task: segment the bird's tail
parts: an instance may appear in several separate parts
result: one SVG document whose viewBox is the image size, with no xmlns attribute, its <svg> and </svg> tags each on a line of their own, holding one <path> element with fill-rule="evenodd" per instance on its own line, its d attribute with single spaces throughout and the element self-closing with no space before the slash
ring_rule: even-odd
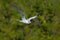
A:
<svg viewBox="0 0 60 40">
<path fill-rule="evenodd" d="M 17 10 L 18 13 L 20 13 L 22 18 L 24 17 L 24 15 L 21 10 L 22 9 L 17 9 L 19 8 L 15 5 L 12 5 L 13 8 Z"/>
<path fill-rule="evenodd" d="M 16 5 L 12 5 L 12 7 L 16 10 L 17 10 L 18 13 L 22 13 L 20 8 L 19 10 L 18 7 Z"/>
</svg>

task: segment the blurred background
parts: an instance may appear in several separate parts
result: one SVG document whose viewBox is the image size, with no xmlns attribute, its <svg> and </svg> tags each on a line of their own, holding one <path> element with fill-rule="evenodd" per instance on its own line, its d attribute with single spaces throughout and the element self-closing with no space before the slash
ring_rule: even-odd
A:
<svg viewBox="0 0 60 40">
<path fill-rule="evenodd" d="M 60 0 L 0 0 L 0 40 L 60 40 Z M 20 21 L 21 17 L 19 13 L 18 13 L 16 9 L 11 6 L 14 5 L 18 7 L 18 9 L 22 9 L 21 10 L 24 14 L 26 17 L 27 18 L 31 17 L 32 16 L 36 15 L 37 12 L 39 15 L 36 19 L 31 20 L 32 22 L 32 24 L 30 25 L 24 24 L 17 21 L 14 19 L 19 19 Z"/>
</svg>

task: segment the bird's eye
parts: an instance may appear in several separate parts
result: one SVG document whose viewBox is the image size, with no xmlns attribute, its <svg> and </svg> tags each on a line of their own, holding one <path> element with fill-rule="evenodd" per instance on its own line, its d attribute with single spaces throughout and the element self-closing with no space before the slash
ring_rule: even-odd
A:
<svg viewBox="0 0 60 40">
<path fill-rule="evenodd" d="M 32 22 L 34 22 L 34 20 L 29 20 Z"/>
<path fill-rule="evenodd" d="M 34 20 L 29 20 L 32 21 Z"/>
</svg>

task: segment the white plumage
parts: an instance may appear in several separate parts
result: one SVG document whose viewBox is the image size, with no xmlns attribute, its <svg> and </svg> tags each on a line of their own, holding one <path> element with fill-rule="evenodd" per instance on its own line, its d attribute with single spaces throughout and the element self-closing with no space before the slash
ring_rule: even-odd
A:
<svg viewBox="0 0 60 40">
<path fill-rule="evenodd" d="M 15 6 L 14 6 L 19 13 L 20 13 L 21 17 L 22 20 L 17 20 L 20 22 L 27 24 L 31 24 L 31 21 L 29 21 L 37 17 L 39 15 L 36 15 L 27 19 L 25 17 L 23 13 Z"/>
</svg>

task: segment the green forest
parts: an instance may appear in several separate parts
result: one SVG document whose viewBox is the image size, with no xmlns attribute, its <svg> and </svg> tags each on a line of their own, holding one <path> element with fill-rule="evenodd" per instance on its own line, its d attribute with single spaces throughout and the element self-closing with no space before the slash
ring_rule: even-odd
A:
<svg viewBox="0 0 60 40">
<path fill-rule="evenodd" d="M 0 0 L 0 40 L 60 40 L 60 0 Z M 15 19 L 17 19 L 21 20 L 21 16 L 13 6 L 15 5 L 17 7 L 19 8 L 17 9 L 21 9 L 21 10 L 24 14 L 26 18 L 28 18 L 32 16 L 36 15 L 37 12 L 39 14 L 37 18 L 31 20 L 32 22 L 32 24 L 25 24 L 20 22 Z"/>
</svg>

